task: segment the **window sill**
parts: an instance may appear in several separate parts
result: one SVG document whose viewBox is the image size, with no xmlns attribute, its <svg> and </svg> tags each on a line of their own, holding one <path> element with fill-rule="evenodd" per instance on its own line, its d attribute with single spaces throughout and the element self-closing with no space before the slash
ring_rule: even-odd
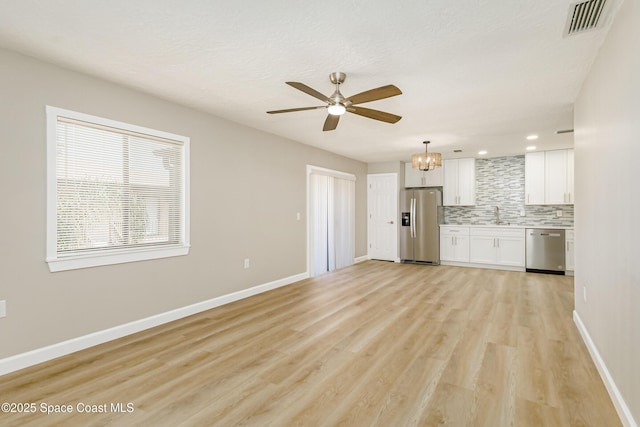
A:
<svg viewBox="0 0 640 427">
<path fill-rule="evenodd" d="M 50 272 L 55 272 L 78 269 L 100 266 L 117 264 L 141 261 L 187 255 L 191 246 L 188 245 L 174 247 L 137 250 L 133 251 L 131 250 L 114 253 L 93 254 L 85 256 L 75 256 L 67 258 L 47 258 L 46 262 L 48 263 Z"/>
</svg>

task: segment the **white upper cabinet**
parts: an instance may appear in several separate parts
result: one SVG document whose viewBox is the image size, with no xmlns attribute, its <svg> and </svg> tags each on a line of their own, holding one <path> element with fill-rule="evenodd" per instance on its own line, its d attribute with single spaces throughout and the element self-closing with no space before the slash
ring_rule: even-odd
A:
<svg viewBox="0 0 640 427">
<path fill-rule="evenodd" d="M 405 163 L 405 188 L 430 187 L 443 187 L 443 168 L 440 167 L 430 171 L 422 171 L 412 168 L 412 163 Z"/>
<path fill-rule="evenodd" d="M 444 160 L 443 165 L 444 180 L 443 183 L 443 204 L 446 206 L 470 206 L 475 205 L 475 159 L 471 158 L 464 159 Z"/>
<path fill-rule="evenodd" d="M 574 149 L 567 150 L 567 204 L 574 204 L 574 194 L 575 196 L 574 189 L 574 151 Z"/>
<path fill-rule="evenodd" d="M 555 151 L 549 151 L 545 152 L 545 203 L 554 205 L 567 204 L 567 167 L 568 163 L 567 158 L 567 150 L 557 150 Z"/>
<path fill-rule="evenodd" d="M 545 204 L 545 152 L 536 152 L 534 153 L 527 153 L 525 156 L 525 203 L 528 205 L 540 205 Z"/>
<path fill-rule="evenodd" d="M 528 205 L 561 205 L 574 203 L 573 173 L 574 167 L 574 154 L 573 150 L 555 150 L 545 152 L 527 153 L 525 156 L 525 203 Z"/>
</svg>

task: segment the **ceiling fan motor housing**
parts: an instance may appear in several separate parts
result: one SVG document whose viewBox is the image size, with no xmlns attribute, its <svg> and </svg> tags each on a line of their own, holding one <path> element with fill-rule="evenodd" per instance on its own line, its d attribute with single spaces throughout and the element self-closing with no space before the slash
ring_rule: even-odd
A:
<svg viewBox="0 0 640 427">
<path fill-rule="evenodd" d="M 342 72 L 334 72 L 329 75 L 330 79 L 330 81 L 334 84 L 340 84 L 344 82 L 346 78 L 346 74 Z"/>
</svg>

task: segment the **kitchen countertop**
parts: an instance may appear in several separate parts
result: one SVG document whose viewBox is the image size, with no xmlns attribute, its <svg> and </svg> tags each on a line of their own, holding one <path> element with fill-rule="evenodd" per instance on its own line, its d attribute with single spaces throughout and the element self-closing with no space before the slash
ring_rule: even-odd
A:
<svg viewBox="0 0 640 427">
<path fill-rule="evenodd" d="M 509 225 L 501 224 L 503 225 L 487 224 L 440 224 L 440 227 L 462 227 L 485 228 L 500 228 L 523 229 L 531 228 L 542 229 L 558 229 L 573 230 L 574 226 L 562 226 L 540 225 L 518 225 L 520 224 Z"/>
</svg>

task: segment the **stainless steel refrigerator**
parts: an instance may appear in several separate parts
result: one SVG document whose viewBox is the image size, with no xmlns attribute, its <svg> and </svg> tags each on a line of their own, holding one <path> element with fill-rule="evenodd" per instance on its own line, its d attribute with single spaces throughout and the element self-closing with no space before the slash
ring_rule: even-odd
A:
<svg viewBox="0 0 640 427">
<path fill-rule="evenodd" d="M 443 221 L 442 193 L 437 189 L 432 189 L 428 189 L 401 190 L 399 203 L 401 223 L 400 230 L 400 259 L 404 262 L 413 262 L 435 264 L 440 264 L 439 226 Z"/>
</svg>

